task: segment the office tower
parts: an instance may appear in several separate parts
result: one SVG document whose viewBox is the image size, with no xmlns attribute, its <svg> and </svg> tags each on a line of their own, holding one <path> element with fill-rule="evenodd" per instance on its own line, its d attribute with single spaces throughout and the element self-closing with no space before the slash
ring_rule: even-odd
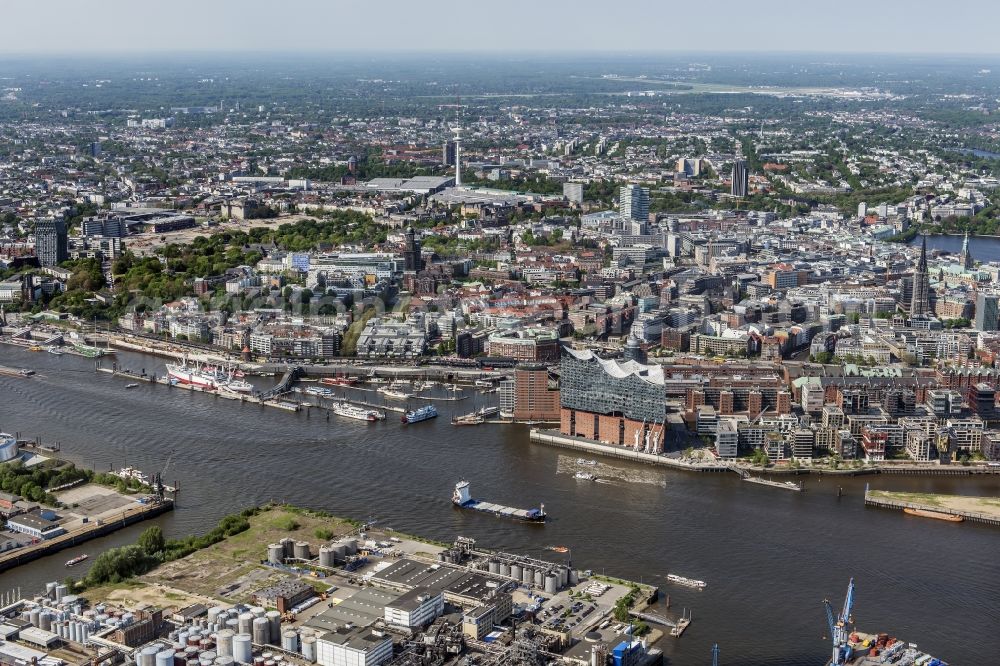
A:
<svg viewBox="0 0 1000 666">
<path fill-rule="evenodd" d="M 930 290 L 926 248 L 926 236 L 922 236 L 922 242 L 921 251 L 917 266 L 913 277 L 912 296 L 910 312 L 911 317 L 926 316 L 930 311 Z"/>
<path fill-rule="evenodd" d="M 968 230 L 966 230 L 963 243 L 961 255 L 961 261 L 964 269 L 968 271 L 974 269 L 974 261 L 969 248 L 969 237 Z"/>
<path fill-rule="evenodd" d="M 584 199 L 583 190 L 583 184 L 581 183 L 568 182 L 563 184 L 563 196 L 571 203 L 582 204 Z"/>
<path fill-rule="evenodd" d="M 867 216 L 867 206 L 866 202 L 859 202 L 857 210 L 857 215 L 859 218 L 863 218 Z"/>
<path fill-rule="evenodd" d="M 102 145 L 100 141 L 94 141 L 89 144 L 88 152 L 91 157 L 99 157 L 102 153 Z"/>
<path fill-rule="evenodd" d="M 635 185 L 625 185 L 620 188 L 620 192 L 619 213 L 621 218 L 628 220 L 636 220 L 644 223 L 649 221 L 649 189 Z"/>
<path fill-rule="evenodd" d="M 64 221 L 49 218 L 38 220 L 35 226 L 35 248 L 39 263 L 43 266 L 56 266 L 68 259 L 68 235 Z"/>
<path fill-rule="evenodd" d="M 749 189 L 749 174 L 747 162 L 743 159 L 736 159 L 733 166 L 732 173 L 732 181 L 731 192 L 732 196 L 741 198 L 747 196 Z"/>
<path fill-rule="evenodd" d="M 1000 295 L 982 292 L 977 295 L 975 312 L 974 327 L 980 331 L 997 331 L 1000 326 L 997 321 L 1000 316 Z"/>
<path fill-rule="evenodd" d="M 456 155 L 456 146 L 455 142 L 451 140 L 447 140 L 443 145 L 442 154 L 442 165 L 449 166 L 455 163 Z"/>
</svg>

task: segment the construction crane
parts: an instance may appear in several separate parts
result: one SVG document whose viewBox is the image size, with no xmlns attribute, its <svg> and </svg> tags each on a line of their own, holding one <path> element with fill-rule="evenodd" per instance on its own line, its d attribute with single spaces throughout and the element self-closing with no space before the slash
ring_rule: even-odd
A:
<svg viewBox="0 0 1000 666">
<path fill-rule="evenodd" d="M 719 648 L 718 644 L 714 644 L 712 648 L 712 666 L 718 666 L 718 662 Z"/>
<path fill-rule="evenodd" d="M 847 652 L 846 648 L 848 633 L 848 626 L 854 622 L 851 616 L 855 586 L 851 577 L 847 590 L 841 614 L 835 618 L 832 606 L 828 599 L 824 599 L 823 604 L 826 612 L 832 645 L 832 653 L 831 666 L 842 666 L 846 664 Z"/>
</svg>

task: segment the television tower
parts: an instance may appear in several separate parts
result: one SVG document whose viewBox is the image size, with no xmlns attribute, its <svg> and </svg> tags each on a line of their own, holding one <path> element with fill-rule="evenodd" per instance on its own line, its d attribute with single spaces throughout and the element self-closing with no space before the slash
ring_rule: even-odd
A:
<svg viewBox="0 0 1000 666">
<path fill-rule="evenodd" d="M 455 127 L 451 129 L 455 136 L 454 138 L 455 150 L 455 188 L 461 187 L 461 134 L 462 130 L 461 127 Z"/>
</svg>

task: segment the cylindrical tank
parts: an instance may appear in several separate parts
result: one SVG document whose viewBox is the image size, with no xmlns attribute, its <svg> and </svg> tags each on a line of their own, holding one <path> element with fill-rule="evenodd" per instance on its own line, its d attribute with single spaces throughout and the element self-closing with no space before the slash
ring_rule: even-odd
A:
<svg viewBox="0 0 1000 666">
<path fill-rule="evenodd" d="M 558 581 L 559 579 L 557 573 L 549 573 L 545 576 L 544 583 L 544 590 L 546 593 L 555 594 L 558 589 Z"/>
<path fill-rule="evenodd" d="M 301 652 L 304 659 L 309 662 L 315 662 L 316 658 L 316 638 L 313 636 L 304 636 L 301 640 Z"/>
<path fill-rule="evenodd" d="M 289 629 L 282 632 L 281 637 L 281 648 L 289 652 L 299 652 L 299 635 L 295 630 Z"/>
<path fill-rule="evenodd" d="M 254 619 L 253 614 L 247 612 L 240 614 L 238 621 L 238 631 L 242 634 L 250 634 L 252 630 L 252 623 Z"/>
<path fill-rule="evenodd" d="M 199 657 L 200 660 L 204 660 L 209 662 L 213 662 L 218 656 L 217 652 L 211 650 L 205 651 L 200 654 Z"/>
<path fill-rule="evenodd" d="M 273 644 L 277 644 L 281 635 L 281 614 L 277 611 L 273 610 L 267 612 L 266 615 L 269 625 L 269 642 Z"/>
<path fill-rule="evenodd" d="M 351 539 L 347 539 L 343 541 L 346 551 L 346 555 L 357 555 L 358 543 L 357 539 Z"/>
<path fill-rule="evenodd" d="M 321 546 L 318 551 L 319 565 L 325 567 L 329 567 L 331 568 L 335 566 L 334 549 L 325 546 Z"/>
<path fill-rule="evenodd" d="M 530 567 L 524 567 L 522 572 L 521 581 L 524 585 L 530 586 L 534 581 L 534 569 Z"/>
<path fill-rule="evenodd" d="M 233 656 L 233 640 L 234 632 L 229 629 L 225 629 L 218 632 L 216 636 L 216 645 L 217 651 L 220 656 Z"/>
<path fill-rule="evenodd" d="M 210 638 L 208 638 L 203 636 L 199 642 L 199 647 L 202 651 L 211 650 L 214 646 L 214 641 Z"/>
<path fill-rule="evenodd" d="M 252 631 L 252 639 L 254 644 L 263 645 L 270 643 L 270 634 L 269 623 L 266 618 L 256 618 L 253 620 Z"/>
<path fill-rule="evenodd" d="M 283 563 L 285 550 L 283 544 L 277 543 L 279 544 L 270 544 L 267 548 L 267 558 L 269 563 L 274 564 L 279 564 Z"/>
<path fill-rule="evenodd" d="M 60 584 L 55 587 L 55 599 L 57 603 L 63 601 L 63 598 L 68 594 L 68 590 L 66 585 Z"/>
<path fill-rule="evenodd" d="M 510 576 L 516 580 L 520 581 L 523 574 L 523 570 L 522 566 L 517 564 L 513 564 L 510 568 Z"/>
<path fill-rule="evenodd" d="M 174 650 L 162 650 L 156 654 L 155 661 L 155 666 L 174 666 Z"/>
<path fill-rule="evenodd" d="M 545 573 L 540 569 L 534 571 L 534 585 L 539 588 L 542 588 L 544 584 L 544 579 Z"/>
<path fill-rule="evenodd" d="M 235 662 L 232 656 L 218 656 L 215 661 L 215 666 L 232 666 Z"/>
<path fill-rule="evenodd" d="M 72 622 L 70 625 L 69 637 L 72 642 L 79 642 L 79 634 L 80 630 L 78 622 Z"/>
<path fill-rule="evenodd" d="M 506 563 L 500 563 L 500 575 L 507 577 L 509 577 L 511 569 L 510 565 Z"/>
<path fill-rule="evenodd" d="M 233 659 L 237 662 L 243 664 L 250 664 L 252 657 L 252 635 L 245 633 L 241 633 L 233 636 Z"/>
<path fill-rule="evenodd" d="M 249 608 L 249 612 L 255 617 L 264 617 L 266 614 L 266 608 L 258 606 L 254 606 Z"/>
<path fill-rule="evenodd" d="M 560 585 L 560 589 L 566 586 L 568 582 L 569 576 L 568 569 L 565 567 L 560 567 L 558 571 L 559 573 Z"/>
<path fill-rule="evenodd" d="M 334 557 L 335 563 L 342 563 L 346 561 L 346 545 L 339 543 L 332 546 Z"/>
<path fill-rule="evenodd" d="M 39 628 L 46 631 L 51 631 L 51 628 L 53 616 L 50 612 L 43 612 L 39 614 Z"/>
<path fill-rule="evenodd" d="M 46 596 L 51 599 L 55 599 L 55 590 L 59 583 L 55 581 L 46 583 Z"/>
<path fill-rule="evenodd" d="M 499 561 L 495 560 L 489 560 L 489 572 L 493 574 L 498 574 L 500 570 L 500 565 Z"/>
<path fill-rule="evenodd" d="M 156 666 L 156 662 L 157 654 L 162 650 L 162 646 L 159 644 L 153 644 L 142 649 L 139 653 L 137 661 L 137 666 Z"/>
<path fill-rule="evenodd" d="M 284 549 L 284 557 L 289 558 L 294 557 L 294 540 L 286 537 L 280 540 L 280 542 Z"/>
<path fill-rule="evenodd" d="M 300 541 L 294 543 L 294 557 L 297 559 L 306 560 L 310 559 L 310 545 L 306 542 Z"/>
<path fill-rule="evenodd" d="M 37 627 L 39 626 L 40 619 L 41 609 L 36 607 L 29 610 L 29 621 L 32 626 Z"/>
</svg>

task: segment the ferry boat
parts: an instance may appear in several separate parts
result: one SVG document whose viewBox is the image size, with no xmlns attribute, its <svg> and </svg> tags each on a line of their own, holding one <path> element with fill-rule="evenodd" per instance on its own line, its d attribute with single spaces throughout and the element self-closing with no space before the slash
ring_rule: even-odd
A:
<svg viewBox="0 0 1000 666">
<path fill-rule="evenodd" d="M 378 411 L 356 406 L 346 402 L 339 402 L 331 405 L 331 411 L 337 415 L 349 418 L 371 422 L 385 418 L 385 414 Z"/>
<path fill-rule="evenodd" d="M 343 376 L 336 377 L 331 377 L 323 378 L 319 381 L 323 384 L 330 386 L 354 386 L 359 381 L 355 378 Z"/>
<path fill-rule="evenodd" d="M 73 558 L 72 558 L 65 563 L 65 567 L 72 567 L 88 559 L 89 556 L 86 554 L 82 554 Z"/>
<path fill-rule="evenodd" d="M 138 469 L 133 467 L 128 466 L 111 472 L 111 474 L 126 480 L 134 479 L 145 485 L 149 485 L 150 481 L 146 475 Z"/>
<path fill-rule="evenodd" d="M 255 387 L 250 383 L 244 380 L 239 380 L 235 379 L 225 383 L 222 386 L 228 390 L 240 393 L 252 393 Z"/>
<path fill-rule="evenodd" d="M 328 396 L 333 394 L 333 391 L 331 389 L 320 387 L 310 387 L 305 389 L 305 393 L 310 395 L 319 396 Z"/>
<path fill-rule="evenodd" d="M 472 498 L 469 491 L 470 482 L 462 480 L 456 484 L 452 498 L 453 505 L 459 508 L 477 511 L 494 515 L 503 518 L 508 518 L 525 522 L 538 523 L 545 523 L 546 517 L 543 503 L 538 509 L 520 509 L 501 505 Z"/>
<path fill-rule="evenodd" d="M 431 419 L 438 416 L 438 411 L 434 405 L 427 405 L 414 410 L 405 412 L 401 417 L 401 422 L 409 424 Z"/>
<path fill-rule="evenodd" d="M 385 388 L 377 391 L 387 398 L 397 400 L 406 400 L 412 397 L 412 394 L 404 392 L 389 388 Z"/>
<path fill-rule="evenodd" d="M 707 587 L 707 585 L 704 581 L 688 578 L 674 574 L 668 574 L 666 577 L 668 581 L 678 584 L 701 589 Z"/>
<path fill-rule="evenodd" d="M 91 358 L 96 358 L 113 353 L 111 350 L 101 348 L 77 342 L 73 342 L 72 346 L 76 351 L 84 356 Z"/>
<path fill-rule="evenodd" d="M 489 380 L 477 379 L 474 383 L 476 387 L 481 388 L 485 388 L 489 389 L 494 387 L 493 382 Z"/>
</svg>

